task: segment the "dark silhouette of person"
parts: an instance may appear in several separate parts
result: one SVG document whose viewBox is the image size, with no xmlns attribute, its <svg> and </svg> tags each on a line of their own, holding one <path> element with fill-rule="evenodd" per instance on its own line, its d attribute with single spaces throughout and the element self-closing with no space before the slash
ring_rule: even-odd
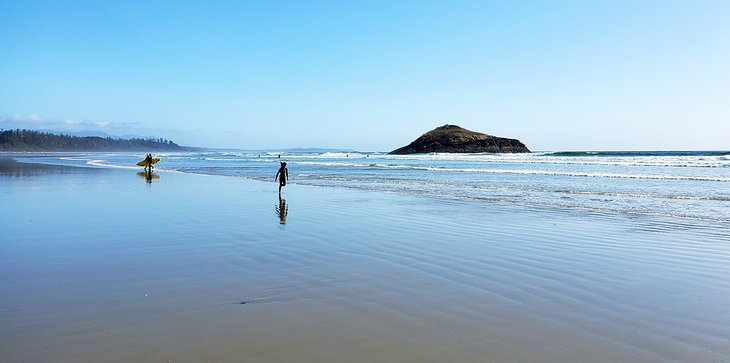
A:
<svg viewBox="0 0 730 363">
<path fill-rule="evenodd" d="M 275 182 L 278 178 L 279 182 L 279 194 L 281 194 L 281 191 L 282 187 L 286 185 L 286 182 L 288 178 L 288 170 L 286 167 L 287 163 L 285 162 L 281 162 L 281 166 L 280 168 L 277 172 L 275 178 Z"/>
<path fill-rule="evenodd" d="M 286 220 L 288 212 L 288 207 L 286 203 L 286 200 L 281 198 L 281 196 L 279 196 L 279 203 L 277 207 L 275 208 L 277 216 L 279 217 L 279 221 L 282 225 L 286 224 Z"/>
<path fill-rule="evenodd" d="M 151 184 L 153 179 L 152 176 L 151 170 L 144 173 L 145 175 L 145 179 L 147 183 L 147 184 Z"/>
<path fill-rule="evenodd" d="M 146 163 L 145 168 L 144 170 L 151 173 L 152 169 L 154 168 L 152 164 L 152 154 L 150 153 L 151 154 L 147 154 L 145 158 Z"/>
<path fill-rule="evenodd" d="M 158 179 L 161 177 L 157 174 L 154 174 L 148 171 L 143 171 L 145 172 L 140 172 L 136 174 L 144 178 L 148 184 L 151 184 L 153 179 L 154 180 Z"/>
</svg>

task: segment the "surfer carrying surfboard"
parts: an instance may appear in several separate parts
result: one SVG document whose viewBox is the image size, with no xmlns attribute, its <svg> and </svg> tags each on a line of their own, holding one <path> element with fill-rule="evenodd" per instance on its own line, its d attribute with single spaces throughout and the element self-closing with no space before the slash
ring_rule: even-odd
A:
<svg viewBox="0 0 730 363">
<path fill-rule="evenodd" d="M 282 187 L 286 185 L 286 181 L 288 178 L 288 170 L 286 167 L 287 163 L 285 162 L 281 162 L 281 166 L 277 173 L 275 177 L 275 182 L 278 178 L 279 182 L 279 194 L 281 194 L 281 191 Z"/>
<path fill-rule="evenodd" d="M 147 155 L 145 158 L 145 171 L 150 172 L 151 172 L 153 167 L 152 164 L 152 156 L 151 154 L 147 154 Z"/>
<path fill-rule="evenodd" d="M 147 172 L 151 173 L 154 167 L 153 165 L 161 160 L 162 159 L 158 157 L 154 158 L 153 159 L 152 154 L 147 154 L 144 159 L 136 164 L 136 165 L 144 167 L 144 171 Z"/>
</svg>

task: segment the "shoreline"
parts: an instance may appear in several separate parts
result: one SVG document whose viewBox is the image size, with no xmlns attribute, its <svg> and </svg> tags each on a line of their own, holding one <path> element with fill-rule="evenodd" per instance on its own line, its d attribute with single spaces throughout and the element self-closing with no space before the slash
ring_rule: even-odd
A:
<svg viewBox="0 0 730 363">
<path fill-rule="evenodd" d="M 398 191 L 371 189 L 348 185 L 321 185 L 295 180 L 287 180 L 288 185 L 296 185 L 309 187 L 379 193 L 393 194 L 421 198 L 449 201 L 460 201 L 519 207 L 523 208 L 540 210 L 550 212 L 584 213 L 590 215 L 606 216 L 641 217 L 664 219 L 672 219 L 685 220 L 689 223 L 693 222 L 726 225 L 730 225 L 730 220 L 720 217 L 695 216 L 683 214 L 674 214 L 670 215 L 643 211 L 619 211 L 609 208 L 563 206 L 514 201 L 496 200 L 489 198 L 432 194 L 426 194 L 415 191 Z M 44 165 L 51 167 L 71 167 L 110 170 L 138 170 L 139 166 L 122 166 L 93 163 L 87 163 L 83 165 L 76 165 L 56 164 L 43 161 L 25 161 L 14 158 L 4 158 L 14 160 L 18 163 Z M 155 170 L 155 174 L 166 173 L 230 178 L 265 183 L 273 183 L 273 176 L 270 180 L 243 175 L 244 176 L 181 171 L 161 168 Z"/>
</svg>

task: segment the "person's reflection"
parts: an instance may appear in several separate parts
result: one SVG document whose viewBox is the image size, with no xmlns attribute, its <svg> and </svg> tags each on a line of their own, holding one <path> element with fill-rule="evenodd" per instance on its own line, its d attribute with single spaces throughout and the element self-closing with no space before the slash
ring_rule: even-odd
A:
<svg viewBox="0 0 730 363">
<path fill-rule="evenodd" d="M 140 172 L 136 174 L 138 175 L 145 178 L 146 182 L 149 184 L 151 184 L 153 179 L 159 179 L 160 177 L 159 175 L 155 174 L 154 174 L 150 171 L 146 171 L 144 172 Z"/>
<path fill-rule="evenodd" d="M 276 213 L 279 218 L 280 222 L 281 225 L 286 224 L 286 220 L 288 211 L 288 207 L 285 199 L 281 198 L 281 196 L 279 196 L 279 203 L 276 207 Z"/>
</svg>

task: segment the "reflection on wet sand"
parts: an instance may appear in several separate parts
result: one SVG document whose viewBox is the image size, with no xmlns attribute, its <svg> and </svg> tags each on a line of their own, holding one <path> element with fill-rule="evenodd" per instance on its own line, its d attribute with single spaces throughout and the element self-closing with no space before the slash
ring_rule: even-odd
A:
<svg viewBox="0 0 730 363">
<path fill-rule="evenodd" d="M 280 223 L 281 225 L 286 224 L 286 220 L 288 212 L 288 207 L 285 199 L 281 198 L 281 196 L 279 196 L 279 203 L 275 208 L 277 216 L 279 217 Z"/>
<path fill-rule="evenodd" d="M 139 172 L 136 174 L 142 177 L 146 180 L 148 184 L 151 184 L 152 180 L 156 180 L 160 179 L 160 176 L 157 174 L 155 174 L 150 171 L 145 171 L 147 172 Z"/>
<path fill-rule="evenodd" d="M 0 311 L 0 362 L 144 361 L 399 362 L 447 361 L 452 362 L 705 362 L 730 360 L 730 318 L 727 307 L 730 294 L 730 240 L 725 223 L 563 211 L 517 205 L 302 186 L 287 191 L 286 198 L 299 200 L 293 223 L 271 224 L 272 183 L 245 179 L 166 173 L 164 184 L 140 186 L 139 170 L 81 167 L 48 168 L 29 166 L 27 170 L 57 170 L 27 177 L 0 174 Z M 283 198 L 274 202 L 277 223 L 287 220 L 288 204 Z M 679 221 L 697 228 L 669 228 Z"/>
<path fill-rule="evenodd" d="M 5 175 L 19 177 L 25 177 L 32 176 L 55 173 L 72 173 L 77 171 L 81 168 L 62 166 L 19 162 L 14 159 L 8 158 L 0 158 L 0 175 Z"/>
</svg>

